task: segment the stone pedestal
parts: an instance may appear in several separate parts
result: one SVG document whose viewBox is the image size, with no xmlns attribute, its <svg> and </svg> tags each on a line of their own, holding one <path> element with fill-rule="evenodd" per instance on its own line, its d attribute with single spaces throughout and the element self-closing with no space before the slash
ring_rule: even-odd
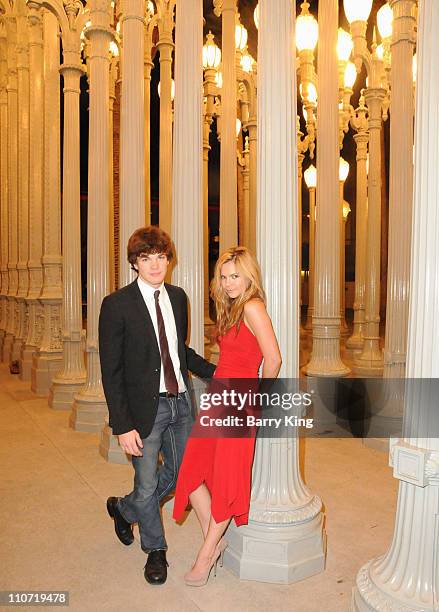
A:
<svg viewBox="0 0 439 612">
<path fill-rule="evenodd" d="M 109 463 L 127 464 L 130 462 L 129 458 L 119 445 L 117 437 L 113 435 L 107 421 L 101 432 L 101 435 L 99 447 L 99 454 L 106 459 Z"/>
</svg>

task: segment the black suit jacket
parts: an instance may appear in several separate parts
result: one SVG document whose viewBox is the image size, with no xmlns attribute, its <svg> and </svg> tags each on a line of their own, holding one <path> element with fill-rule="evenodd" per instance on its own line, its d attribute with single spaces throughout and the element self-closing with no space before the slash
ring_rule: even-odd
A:
<svg viewBox="0 0 439 612">
<path fill-rule="evenodd" d="M 161 359 L 158 343 L 152 321 L 136 280 L 134 282 L 104 298 L 101 308 L 99 320 L 99 345 L 103 387 L 109 411 L 110 426 L 116 435 L 136 429 L 142 438 L 147 437 L 151 432 L 157 413 L 159 398 Z M 173 285 L 165 284 L 171 303 L 175 319 L 178 341 L 178 350 L 181 372 L 188 390 L 189 386 L 188 370 L 205 379 L 211 378 L 216 367 L 207 361 L 186 345 L 188 322 L 188 312 L 187 297 L 182 289 Z"/>
</svg>

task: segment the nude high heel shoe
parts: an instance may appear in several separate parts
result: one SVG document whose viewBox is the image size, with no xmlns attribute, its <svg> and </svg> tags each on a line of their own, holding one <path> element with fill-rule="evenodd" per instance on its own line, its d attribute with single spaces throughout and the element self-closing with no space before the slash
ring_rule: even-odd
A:
<svg viewBox="0 0 439 612">
<path fill-rule="evenodd" d="M 228 541 L 223 538 L 225 537 L 222 537 L 218 543 L 215 549 L 219 556 L 218 560 L 220 567 L 223 567 L 224 552 L 228 546 Z"/>
<path fill-rule="evenodd" d="M 207 583 L 211 573 L 212 569 L 215 577 L 216 577 L 216 572 L 218 560 L 220 559 L 222 553 L 217 552 L 216 548 L 214 554 L 211 560 L 211 562 L 209 566 L 202 575 L 198 578 L 194 579 L 189 577 L 187 573 L 184 577 L 185 584 L 188 586 L 199 587 L 203 586 Z"/>
</svg>

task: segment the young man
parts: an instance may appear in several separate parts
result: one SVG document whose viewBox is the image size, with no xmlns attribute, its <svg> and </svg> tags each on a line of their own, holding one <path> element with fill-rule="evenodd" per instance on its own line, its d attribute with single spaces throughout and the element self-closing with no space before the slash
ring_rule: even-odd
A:
<svg viewBox="0 0 439 612">
<path fill-rule="evenodd" d="M 156 226 L 137 229 L 128 241 L 128 261 L 139 276 L 135 281 L 105 298 L 102 304 L 99 322 L 99 342 L 102 379 L 110 417 L 110 425 L 124 451 L 131 455 L 135 474 L 133 491 L 123 498 L 111 497 L 107 500 L 107 509 L 113 519 L 116 533 L 121 542 L 129 546 L 133 541 L 132 523 L 138 523 L 142 548 L 148 555 L 144 573 L 146 581 L 152 584 L 163 584 L 167 577 L 166 543 L 160 513 L 160 501 L 174 489 L 185 446 L 193 421 L 190 407 L 188 370 L 205 379 L 212 377 L 215 367 L 186 345 L 188 322 L 187 296 L 181 288 L 163 283 L 173 254 L 171 238 Z M 161 452 L 163 463 L 158 467 L 158 453 Z"/>
</svg>

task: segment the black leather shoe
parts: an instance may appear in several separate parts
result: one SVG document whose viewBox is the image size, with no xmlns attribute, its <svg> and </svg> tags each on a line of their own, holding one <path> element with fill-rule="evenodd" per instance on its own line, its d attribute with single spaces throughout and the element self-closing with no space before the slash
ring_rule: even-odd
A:
<svg viewBox="0 0 439 612">
<path fill-rule="evenodd" d="M 114 519 L 114 525 L 116 534 L 119 539 L 123 544 L 128 545 L 132 544 L 134 538 L 131 524 L 125 520 L 117 507 L 118 497 L 109 497 L 107 500 L 107 510 L 110 516 L 110 517 Z"/>
<path fill-rule="evenodd" d="M 152 585 L 160 585 L 166 582 L 167 576 L 167 570 L 168 564 L 166 558 L 166 550 L 155 550 L 150 552 L 144 569 L 145 580 Z"/>
</svg>

